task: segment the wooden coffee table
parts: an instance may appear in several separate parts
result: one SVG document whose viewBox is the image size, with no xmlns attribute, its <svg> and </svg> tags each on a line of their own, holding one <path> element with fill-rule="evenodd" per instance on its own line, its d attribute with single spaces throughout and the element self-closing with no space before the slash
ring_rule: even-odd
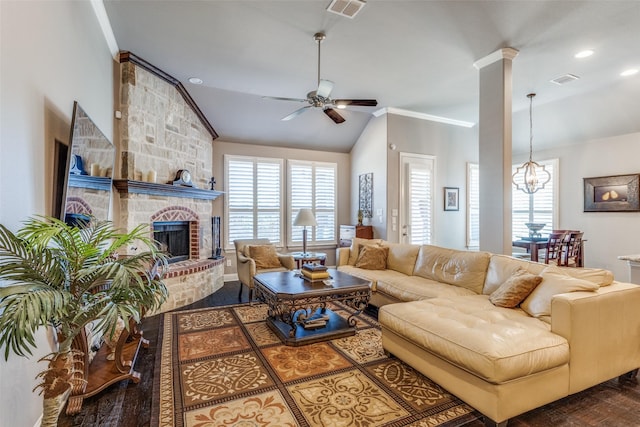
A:
<svg viewBox="0 0 640 427">
<path fill-rule="evenodd" d="M 371 295 L 370 282 L 329 268 L 331 278 L 326 282 L 311 282 L 303 279 L 297 271 L 275 272 L 260 273 L 254 276 L 255 289 L 257 298 L 263 301 L 269 306 L 267 323 L 286 345 L 297 346 L 337 338 L 354 335 L 356 330 L 356 317 L 366 308 Z M 356 311 L 345 319 L 327 308 L 327 303 L 340 301 Z"/>
</svg>

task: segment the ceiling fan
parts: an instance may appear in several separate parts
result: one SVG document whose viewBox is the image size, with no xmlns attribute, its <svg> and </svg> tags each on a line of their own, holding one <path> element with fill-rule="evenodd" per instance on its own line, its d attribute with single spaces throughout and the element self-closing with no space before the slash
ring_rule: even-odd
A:
<svg viewBox="0 0 640 427">
<path fill-rule="evenodd" d="M 345 121 L 344 117 L 335 110 L 340 109 L 350 106 L 369 106 L 373 107 L 377 106 L 377 100 L 373 99 L 332 99 L 330 95 L 334 85 L 333 81 L 320 79 L 321 42 L 327 37 L 323 32 L 314 34 L 314 39 L 318 45 L 318 85 L 317 89 L 312 91 L 307 94 L 306 98 L 293 98 L 265 96 L 263 98 L 287 101 L 304 102 L 310 104 L 296 110 L 280 120 L 287 121 L 292 119 L 312 108 L 322 108 L 323 112 L 337 124 L 343 123 Z"/>
</svg>

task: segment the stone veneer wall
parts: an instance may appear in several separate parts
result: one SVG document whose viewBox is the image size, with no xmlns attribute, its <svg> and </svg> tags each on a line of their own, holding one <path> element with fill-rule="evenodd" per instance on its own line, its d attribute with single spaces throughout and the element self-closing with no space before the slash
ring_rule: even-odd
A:
<svg viewBox="0 0 640 427">
<path fill-rule="evenodd" d="M 168 298 L 158 311 L 150 314 L 157 314 L 179 308 L 197 301 L 206 297 L 222 287 L 224 283 L 224 259 L 217 260 L 186 261 L 178 263 L 177 268 L 172 269 L 165 277 L 165 284 L 169 290 L 169 294 Z"/>
<path fill-rule="evenodd" d="M 144 181 L 143 177 L 150 171 L 156 171 L 158 183 L 166 183 L 173 180 L 178 169 L 187 169 L 191 172 L 194 182 L 198 188 L 208 188 L 208 183 L 212 175 L 212 137 L 188 104 L 184 100 L 175 87 L 151 73 L 129 62 L 121 63 L 122 82 L 121 91 L 121 110 L 122 114 L 120 142 L 121 154 L 121 178 Z"/>
<path fill-rule="evenodd" d="M 170 183 L 179 169 L 187 169 L 191 172 L 195 186 L 205 190 L 212 175 L 212 137 L 200 120 L 173 85 L 130 62 L 123 62 L 121 66 L 120 108 L 122 115 L 120 126 L 120 179 L 146 181 L 150 171 L 156 172 L 156 183 Z M 177 220 L 188 221 L 198 229 L 191 229 L 191 260 L 171 264 L 165 282 L 169 291 L 169 298 L 158 312 L 162 312 L 186 305 L 205 297 L 223 286 L 224 260 L 210 260 L 212 246 L 211 225 L 213 201 L 205 200 L 129 193 L 120 195 L 120 225 L 129 231 L 140 224 L 150 224 L 155 220 Z"/>
</svg>

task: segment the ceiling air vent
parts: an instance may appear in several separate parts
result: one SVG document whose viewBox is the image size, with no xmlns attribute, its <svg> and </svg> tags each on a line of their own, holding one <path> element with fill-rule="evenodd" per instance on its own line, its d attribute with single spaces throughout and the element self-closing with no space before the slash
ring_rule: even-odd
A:
<svg viewBox="0 0 640 427">
<path fill-rule="evenodd" d="M 364 0 L 333 0 L 330 4 L 327 9 L 328 11 L 348 18 L 353 19 L 358 12 L 363 8 L 366 3 Z"/>
<path fill-rule="evenodd" d="M 565 84 L 579 79 L 579 77 L 575 75 L 571 74 L 566 74 L 559 77 L 555 78 L 549 81 L 551 82 L 558 85 L 563 85 Z"/>
</svg>

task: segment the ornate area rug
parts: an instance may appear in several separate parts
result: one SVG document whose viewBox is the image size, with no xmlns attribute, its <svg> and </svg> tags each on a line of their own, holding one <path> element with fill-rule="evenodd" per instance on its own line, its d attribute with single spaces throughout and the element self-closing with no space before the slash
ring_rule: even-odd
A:
<svg viewBox="0 0 640 427">
<path fill-rule="evenodd" d="M 291 426 L 361 427 L 384 426 L 460 426 L 479 417 L 477 412 L 396 358 L 389 358 L 383 353 L 379 324 L 371 317 L 362 313 L 358 318 L 358 330 L 355 336 L 297 347 L 285 346 L 266 324 L 267 306 L 262 304 L 240 305 L 167 313 L 164 317 L 156 366 L 152 425 L 164 427 L 265 426 L 287 427 Z M 350 313 L 346 307 L 334 304 L 331 309 L 346 318 Z"/>
</svg>

